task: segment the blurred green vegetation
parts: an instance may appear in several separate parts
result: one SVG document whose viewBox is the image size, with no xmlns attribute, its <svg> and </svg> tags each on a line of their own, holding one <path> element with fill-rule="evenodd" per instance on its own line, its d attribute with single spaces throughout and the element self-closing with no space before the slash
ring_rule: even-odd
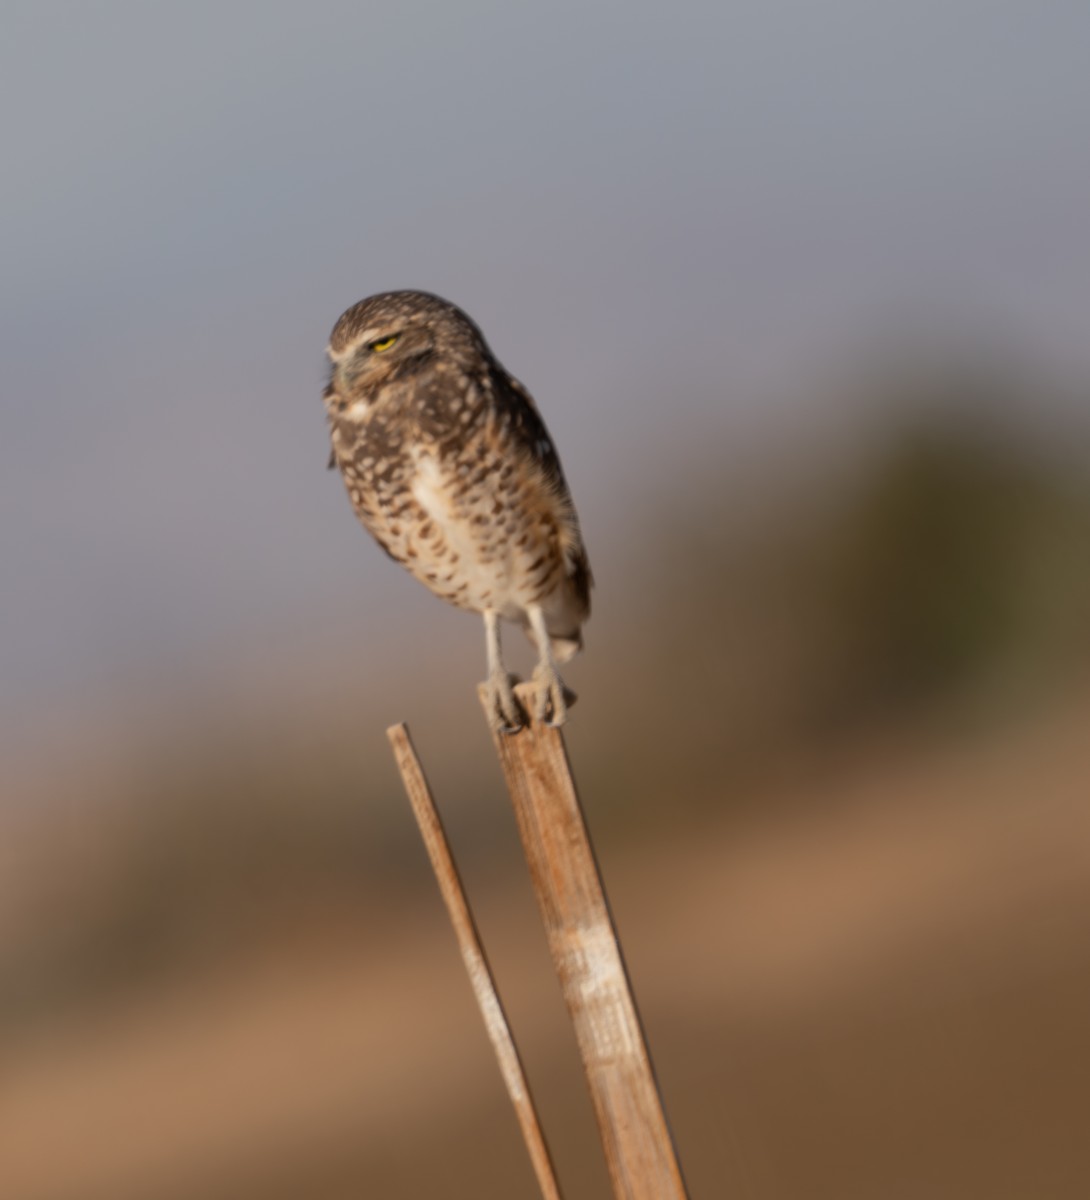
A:
<svg viewBox="0 0 1090 1200">
<path fill-rule="evenodd" d="M 1022 429 L 1010 414 L 1027 407 L 1025 396 L 1009 394 L 1002 382 L 961 372 L 877 381 L 855 406 L 878 420 L 874 431 L 817 467 L 790 460 L 770 464 L 761 482 L 740 496 L 727 478 L 714 478 L 704 487 L 698 515 L 669 514 L 656 550 L 662 555 L 639 589 L 649 599 L 655 679 L 666 710 L 687 716 L 657 783 L 688 782 L 685 764 L 696 760 L 713 768 L 701 784 L 714 798 L 725 780 L 752 775 L 799 754 L 811 756 L 883 730 L 986 726 L 1047 702 L 1090 668 L 1090 448 Z"/>
</svg>

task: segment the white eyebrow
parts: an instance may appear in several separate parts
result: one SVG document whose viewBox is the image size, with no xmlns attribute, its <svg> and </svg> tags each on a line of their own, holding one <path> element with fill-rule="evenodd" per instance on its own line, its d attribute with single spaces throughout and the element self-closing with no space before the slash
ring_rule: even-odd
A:
<svg viewBox="0 0 1090 1200">
<path fill-rule="evenodd" d="M 385 326 L 371 327 L 363 331 L 340 351 L 334 351 L 331 345 L 327 345 L 327 353 L 331 361 L 338 364 L 351 356 L 360 345 L 376 339 L 385 330 Z"/>
</svg>

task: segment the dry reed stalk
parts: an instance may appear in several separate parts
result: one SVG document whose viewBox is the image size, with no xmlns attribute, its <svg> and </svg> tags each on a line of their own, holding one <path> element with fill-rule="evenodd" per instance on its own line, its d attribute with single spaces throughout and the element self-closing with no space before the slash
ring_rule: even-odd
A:
<svg viewBox="0 0 1090 1200">
<path fill-rule="evenodd" d="M 626 968 L 560 731 L 533 719 L 516 734 L 494 733 L 494 741 L 513 806 L 555 967 L 573 1023 L 599 1128 L 616 1200 L 684 1200 L 687 1192 L 666 1119 Z M 533 685 L 523 684 L 515 691 L 526 713 L 533 712 Z"/>
<path fill-rule="evenodd" d="M 525 1074 L 451 851 L 450 846 L 430 789 L 406 726 L 399 724 L 388 729 L 387 734 L 444 901 L 448 911 L 465 965 L 519 1123 L 544 1200 L 563 1200 Z"/>
</svg>

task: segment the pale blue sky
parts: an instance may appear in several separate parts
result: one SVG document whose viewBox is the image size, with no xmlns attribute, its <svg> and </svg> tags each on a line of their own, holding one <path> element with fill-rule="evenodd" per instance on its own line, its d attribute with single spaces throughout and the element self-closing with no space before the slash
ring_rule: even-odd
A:
<svg viewBox="0 0 1090 1200">
<path fill-rule="evenodd" d="M 428 287 L 464 305 L 482 325 L 498 354 L 534 391 L 558 442 L 600 561 L 645 488 L 670 486 L 653 464 L 723 454 L 774 424 L 805 426 L 823 393 L 800 386 L 807 373 L 884 330 L 888 313 L 1013 340 L 1065 369 L 1090 371 L 1086 320 L 1090 307 L 1090 6 L 1080 2 L 794 0 L 735 3 L 229 3 L 44 2 L 0 8 L 0 365 L 0 712 L 14 712 L 151 664 L 191 658 L 260 626 L 287 640 L 359 603 L 361 642 L 375 614 L 416 594 L 354 525 L 337 479 L 323 471 L 326 447 L 320 403 L 324 338 L 341 309 L 367 293 L 396 286 Z M 441 619 L 425 596 L 404 620 Z"/>
</svg>

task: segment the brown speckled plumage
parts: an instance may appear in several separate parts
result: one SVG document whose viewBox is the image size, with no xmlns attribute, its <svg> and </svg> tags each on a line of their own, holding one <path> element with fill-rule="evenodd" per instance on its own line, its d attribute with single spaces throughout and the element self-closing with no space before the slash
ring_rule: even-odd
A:
<svg viewBox="0 0 1090 1200">
<path fill-rule="evenodd" d="M 490 684 L 497 723 L 510 728 L 520 719 L 499 654 L 497 618 L 519 622 L 538 643 L 541 713 L 559 724 L 564 718 L 563 689 L 553 663 L 571 657 L 581 646 L 581 626 L 588 616 L 591 575 L 574 508 L 555 449 L 529 393 L 497 362 L 476 325 L 455 305 L 426 293 L 406 291 L 375 295 L 349 308 L 335 324 L 327 350 L 333 367 L 324 400 L 331 427 L 332 459 L 341 471 L 357 517 L 387 552 L 442 599 L 485 616 L 489 637 Z"/>
</svg>

